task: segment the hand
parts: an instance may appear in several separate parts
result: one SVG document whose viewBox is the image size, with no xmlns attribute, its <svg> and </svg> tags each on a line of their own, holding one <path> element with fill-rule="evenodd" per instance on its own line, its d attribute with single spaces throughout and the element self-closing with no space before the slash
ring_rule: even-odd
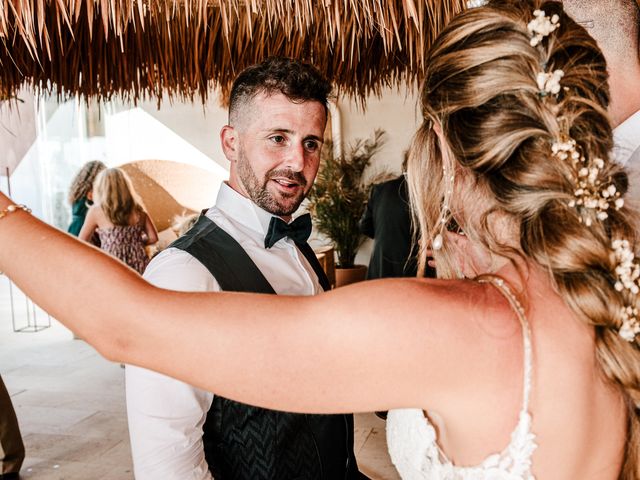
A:
<svg viewBox="0 0 640 480">
<path fill-rule="evenodd" d="M 436 262 L 433 257 L 433 251 L 432 249 L 428 249 L 426 250 L 427 262 L 427 266 L 432 268 L 435 269 L 436 269 Z"/>
</svg>

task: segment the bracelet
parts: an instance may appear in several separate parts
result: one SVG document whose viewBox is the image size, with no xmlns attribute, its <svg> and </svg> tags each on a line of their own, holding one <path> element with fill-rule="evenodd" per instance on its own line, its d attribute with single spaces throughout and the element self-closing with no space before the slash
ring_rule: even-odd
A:
<svg viewBox="0 0 640 480">
<path fill-rule="evenodd" d="M 31 209 L 26 206 L 27 205 L 19 204 L 12 204 L 8 206 L 5 209 L 0 211 L 0 219 L 1 219 L 10 214 L 18 210 L 22 210 L 28 213 L 31 213 Z"/>
</svg>

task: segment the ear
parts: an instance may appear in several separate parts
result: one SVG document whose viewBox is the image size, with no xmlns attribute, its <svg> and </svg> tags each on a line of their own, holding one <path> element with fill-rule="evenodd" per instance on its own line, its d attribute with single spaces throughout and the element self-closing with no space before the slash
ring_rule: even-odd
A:
<svg viewBox="0 0 640 480">
<path fill-rule="evenodd" d="M 437 139 L 437 143 L 438 142 L 443 155 L 447 154 L 446 142 L 444 136 L 441 124 L 435 121 L 432 122 L 432 127 L 431 127 L 436 135 Z"/>
<path fill-rule="evenodd" d="M 437 137 L 442 157 L 442 163 L 457 172 L 457 166 L 455 162 L 451 152 L 449 148 L 443 133 L 442 126 L 440 123 L 434 121 L 432 127 Z"/>
<path fill-rule="evenodd" d="M 238 134 L 234 127 L 229 125 L 225 125 L 220 132 L 220 138 L 221 144 L 225 157 L 232 163 L 236 161 L 238 152 Z"/>
</svg>

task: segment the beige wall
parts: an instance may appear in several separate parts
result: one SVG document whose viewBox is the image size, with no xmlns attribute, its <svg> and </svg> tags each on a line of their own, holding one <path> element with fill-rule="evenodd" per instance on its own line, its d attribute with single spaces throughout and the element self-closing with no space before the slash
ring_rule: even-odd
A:
<svg viewBox="0 0 640 480">
<path fill-rule="evenodd" d="M 402 153 L 407 148 L 419 122 L 420 115 L 416 105 L 418 96 L 416 92 L 399 91 L 395 89 L 387 89 L 380 98 L 369 98 L 365 112 L 354 100 L 340 99 L 337 104 L 341 117 L 341 126 L 343 142 L 345 146 L 357 138 L 367 138 L 377 128 L 383 128 L 387 133 L 387 144 L 374 160 L 374 170 L 386 168 L 399 173 L 402 160 Z M 228 169 L 228 164 L 220 148 L 219 131 L 227 121 L 227 112 L 219 106 L 216 99 L 212 97 L 203 109 L 202 105 L 178 102 L 170 103 L 166 100 L 159 111 L 154 101 L 142 102 L 139 105 L 143 110 L 188 141 L 206 155 Z"/>
<path fill-rule="evenodd" d="M 384 129 L 387 134 L 387 141 L 381 152 L 374 158 L 373 169 L 387 169 L 393 172 L 400 172 L 404 149 L 408 148 L 412 138 L 421 120 L 420 112 L 416 107 L 418 98 L 417 92 L 399 91 L 392 89 L 387 89 L 380 98 L 373 97 L 368 100 L 365 112 L 353 101 L 342 101 L 338 102 L 342 118 L 342 131 L 345 145 L 357 138 L 365 138 L 371 135 L 376 128 Z"/>
</svg>

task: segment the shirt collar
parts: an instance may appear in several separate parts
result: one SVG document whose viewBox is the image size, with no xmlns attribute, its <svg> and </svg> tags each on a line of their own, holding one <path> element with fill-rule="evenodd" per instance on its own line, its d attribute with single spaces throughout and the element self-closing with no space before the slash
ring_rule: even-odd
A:
<svg viewBox="0 0 640 480">
<path fill-rule="evenodd" d="M 229 186 L 227 182 L 223 182 L 218 193 L 215 207 L 228 217 L 254 231 L 262 236 L 266 235 L 271 218 L 275 216 L 264 210 L 258 206 L 250 199 L 242 195 Z"/>
<path fill-rule="evenodd" d="M 640 111 L 638 111 L 614 129 L 614 149 L 613 151 L 615 160 L 624 166 L 629 159 L 640 147 Z"/>
</svg>

